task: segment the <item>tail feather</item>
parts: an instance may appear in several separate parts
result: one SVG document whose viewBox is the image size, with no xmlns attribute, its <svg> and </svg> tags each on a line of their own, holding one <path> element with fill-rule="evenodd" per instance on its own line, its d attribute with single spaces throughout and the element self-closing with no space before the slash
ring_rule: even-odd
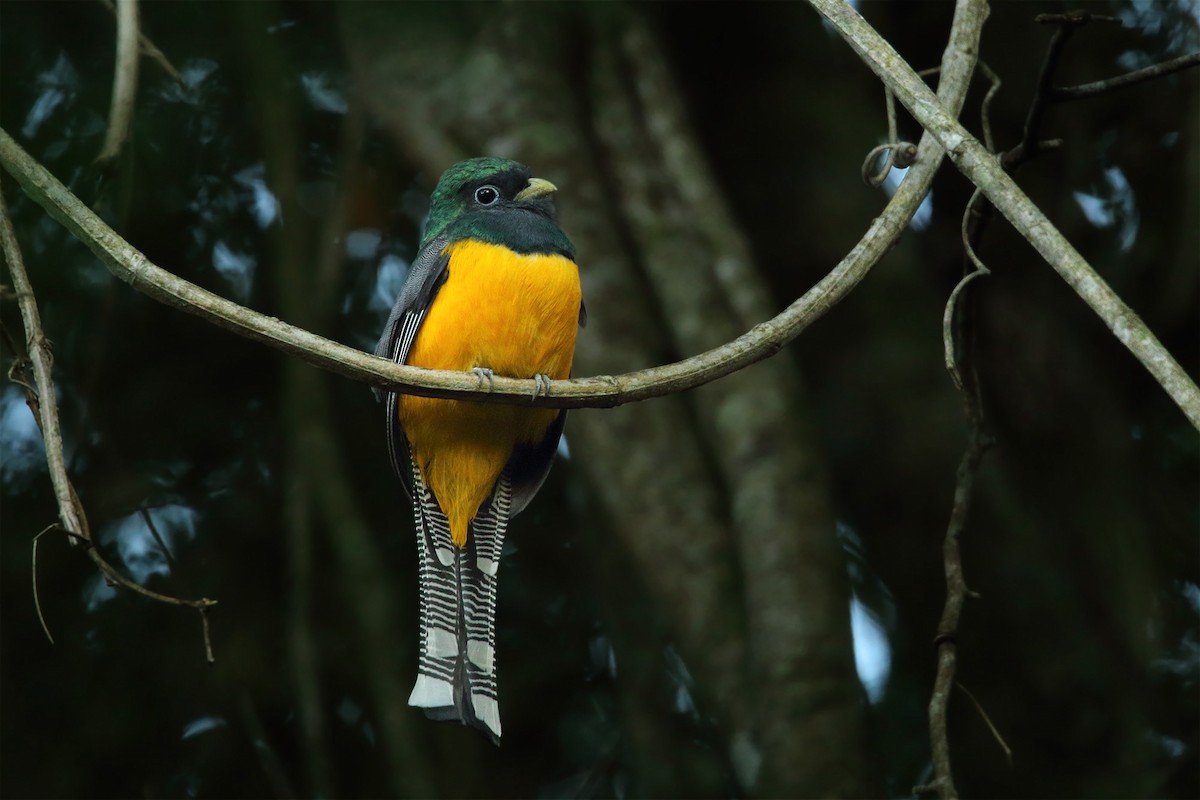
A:
<svg viewBox="0 0 1200 800">
<path fill-rule="evenodd" d="M 408 703 L 422 708 L 431 719 L 456 720 L 480 729 L 498 744 L 501 733 L 496 684 L 495 625 L 497 574 L 501 550 L 511 507 L 511 483 L 506 473 L 501 475 L 491 497 L 471 523 L 465 548 L 452 545 L 449 522 L 414 464 L 414 499 L 420 563 L 421 629 L 418 677 Z"/>
</svg>

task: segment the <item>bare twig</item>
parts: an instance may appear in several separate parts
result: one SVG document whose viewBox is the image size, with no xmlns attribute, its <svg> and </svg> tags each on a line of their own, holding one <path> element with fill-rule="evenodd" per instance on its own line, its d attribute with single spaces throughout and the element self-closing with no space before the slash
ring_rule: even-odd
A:
<svg viewBox="0 0 1200 800">
<path fill-rule="evenodd" d="M 38 587 L 37 554 L 39 540 L 46 533 L 59 527 L 58 523 L 52 523 L 32 538 L 32 590 L 36 613 L 42 628 L 50 644 L 54 644 L 54 640 L 47 625 L 40 602 Z"/>
<path fill-rule="evenodd" d="M 1050 102 L 1053 78 L 1057 70 L 1065 46 L 1079 26 L 1091 19 L 1088 14 L 1075 15 L 1040 15 L 1035 21 L 1042 22 L 1054 21 L 1060 23 L 1049 42 L 1038 77 L 1037 87 L 1026 117 L 1022 141 L 1005 154 L 1005 164 L 1010 168 L 1037 155 L 1039 143 L 1037 133 L 1040 129 L 1043 116 Z"/>
<path fill-rule="evenodd" d="M 888 126 L 888 137 L 886 142 L 873 148 L 865 157 L 861 170 L 864 183 L 876 189 L 884 183 L 893 166 L 909 167 L 916 156 L 916 145 L 909 142 L 899 142 L 898 137 L 894 95 L 890 91 L 885 89 L 885 101 Z M 871 172 L 879 155 L 885 152 L 886 156 L 883 163 L 875 173 Z"/>
<path fill-rule="evenodd" d="M 950 758 L 947 715 L 950 685 L 958 685 L 968 696 L 1004 751 L 1010 767 L 1012 763 L 1011 750 L 977 699 L 955 678 L 957 662 L 957 624 L 965 598 L 979 596 L 966 587 L 957 540 L 963 531 L 975 476 L 983 455 L 993 442 L 987 428 L 973 356 L 974 333 L 970 313 L 956 314 L 963 295 L 971 281 L 991 273 L 978 257 L 975 248 L 983 234 L 991 207 L 984 199 L 981 189 L 976 188 L 964 211 L 960 231 L 967 271 L 948 298 L 943 319 L 943 335 L 946 367 L 963 401 L 969 427 L 968 442 L 959 471 L 951 523 L 942 549 L 948 591 L 935 644 L 938 653 L 935 686 L 928 709 L 934 772 L 932 783 L 914 789 L 915 793 L 934 792 L 944 799 L 957 796 Z M 1025 142 L 1036 142 L 1036 147 L 1020 146 L 1015 158 L 1005 164 L 1003 156 L 998 157 L 1007 172 L 1058 142 L 1040 143 L 1037 138 L 1041 116 L 1032 110 L 1045 103 L 1045 87 L 1049 85 L 1060 54 L 1063 40 L 1051 43 L 1043 68 L 1039 89 L 1032 103 L 1025 133 Z M 990 105 L 1002 85 L 998 77 L 985 63 L 979 66 L 992 84 L 981 106 L 981 122 L 985 145 L 990 152 L 995 152 L 995 143 L 990 120 Z"/>
<path fill-rule="evenodd" d="M 942 616 L 935 641 L 937 660 L 935 683 L 928 709 L 934 776 L 932 783 L 914 789 L 914 793 L 935 792 L 944 800 L 957 798 L 950 757 L 947 715 L 950 686 L 955 682 L 957 627 L 965 597 L 974 595 L 965 584 L 958 539 L 965 529 L 976 474 L 983 455 L 991 444 L 991 438 L 986 429 L 978 381 L 975 376 L 972 355 L 973 332 L 967 323 L 957 321 L 955 315 L 962 295 L 973 280 L 991 273 L 976 255 L 968 229 L 983 193 L 977 188 L 965 209 L 960 228 L 964 251 L 969 260 L 970 270 L 955 287 L 947 301 L 943 318 L 943 337 L 946 367 L 962 399 L 969 425 L 968 442 L 958 470 L 954 500 L 947 532 L 943 544 L 943 560 L 947 587 Z M 963 379 L 964 368 L 970 377 L 969 381 Z"/>
<path fill-rule="evenodd" d="M 1013 753 L 977 699 L 955 679 L 957 663 L 957 637 L 959 617 L 966 597 L 978 596 L 966 587 L 958 541 L 965 527 L 975 476 L 982 458 L 993 440 L 987 430 L 981 394 L 972 357 L 973 335 L 969 314 L 954 316 L 962 295 L 973 280 L 990 273 L 974 251 L 989 218 L 990 205 L 984 201 L 981 187 L 976 189 L 967 206 L 960 226 L 967 271 L 948 299 L 943 324 L 946 366 L 962 398 L 969 425 L 968 442 L 958 473 L 954 505 L 942 550 L 948 591 L 936 640 L 937 662 L 935 685 L 928 708 L 934 775 L 931 784 L 914 788 L 915 792 L 936 792 L 941 799 L 957 797 L 950 757 L 947 715 L 951 685 L 958 685 L 968 696 L 1002 748 L 1011 767 Z M 1091 15 L 1079 14 L 1051 19 L 1061 25 L 1049 45 L 1028 114 L 1021 143 L 997 160 L 1008 174 L 1039 153 L 1062 144 L 1058 140 L 1044 142 L 1039 139 L 1044 112 L 1050 99 L 1050 87 L 1067 39 L 1077 26 L 1092 19 Z M 993 83 L 980 110 L 986 150 L 996 151 L 989 116 L 990 104 L 1000 86 L 1000 80 L 985 64 L 980 66 Z"/>
<path fill-rule="evenodd" d="M 1200 390 L 1134 311 L 1128 307 L 1046 217 L 1044 213 L 1019 189 L 992 155 L 942 107 L 934 95 L 888 43 L 848 4 L 835 0 L 809 0 L 861 56 L 866 64 L 888 85 L 919 123 L 945 147 L 957 168 L 982 190 L 992 203 L 1094 311 L 1116 337 L 1137 358 L 1184 413 L 1194 427 L 1200 429 Z"/>
<path fill-rule="evenodd" d="M 152 516 L 144 506 L 139 511 L 152 536 L 163 554 L 165 559 L 173 570 L 178 567 L 171 552 L 153 520 Z"/>
<path fill-rule="evenodd" d="M 917 146 L 910 142 L 897 142 L 891 140 L 886 143 L 878 145 L 870 150 L 865 158 L 861 169 L 863 181 L 872 188 L 877 188 L 883 184 L 893 167 L 906 168 L 912 165 L 916 158 Z M 871 172 L 880 154 L 887 153 L 883 163 L 875 173 Z"/>
<path fill-rule="evenodd" d="M 173 79 L 178 82 L 183 81 L 180 74 L 161 50 L 146 36 L 139 32 L 138 39 L 141 54 L 152 59 Z M 117 16 L 117 9 L 112 0 L 98 0 L 113 16 Z"/>
<path fill-rule="evenodd" d="M 8 370 L 7 377 L 9 381 L 23 389 L 27 399 L 27 403 L 36 418 L 40 412 L 38 407 L 37 392 L 28 375 L 30 363 L 15 346 L 8 333 L 7 329 L 4 329 L 4 336 L 14 355 L 15 359 Z"/>
<path fill-rule="evenodd" d="M 935 780 L 926 786 L 914 788 L 914 793 L 936 791 L 943 800 L 952 800 L 958 796 L 953 781 L 947 727 L 947 708 L 956 670 L 957 632 L 963 604 L 968 593 L 962 567 L 959 538 L 966 526 L 979 463 L 992 442 L 979 426 L 972 426 L 967 445 L 958 468 L 952 509 L 943 546 L 943 558 L 946 572 L 947 594 L 935 642 L 937 649 L 937 665 L 935 682 L 928 709 Z"/>
<path fill-rule="evenodd" d="M 985 148 L 990 152 L 996 152 L 996 147 L 990 121 L 990 109 L 995 96 L 1002 87 L 1002 82 L 997 74 L 984 62 L 980 61 L 979 67 L 989 81 L 990 86 L 981 104 L 980 116 Z"/>
<path fill-rule="evenodd" d="M 907 141 L 899 142 L 895 108 L 895 101 L 893 93 L 885 87 L 885 100 L 888 125 L 888 141 L 872 149 L 865 158 L 861 170 L 862 177 L 865 183 L 873 188 L 877 188 L 883 184 L 893 167 L 905 169 L 913 165 L 917 157 L 917 146 Z M 877 172 L 872 174 L 871 171 L 879 155 L 884 152 L 888 154 Z M 940 72 L 941 67 L 933 67 L 921 71 L 917 74 L 923 77 Z"/>
<path fill-rule="evenodd" d="M 1049 13 L 1039 14 L 1034 17 L 1034 22 L 1040 24 L 1052 24 L 1078 26 L 1095 21 L 1121 25 L 1122 21 L 1119 17 L 1108 15 L 1099 15 L 1081 10 L 1075 10 L 1064 13 Z"/>
<path fill-rule="evenodd" d="M 26 346 L 33 371 L 37 402 L 35 413 L 44 438 L 47 461 L 62 524 L 68 530 L 88 538 L 88 529 L 81 509 L 78 505 L 66 473 L 58 411 L 52 376 L 52 353 L 41 327 L 40 315 L 2 193 L 0 193 L 0 244 L 11 276 L 26 334 Z"/>
<path fill-rule="evenodd" d="M 205 652 L 205 658 L 207 663 L 211 665 L 215 663 L 215 658 L 211 640 L 211 633 L 208 613 L 210 606 L 214 603 L 204 606 L 196 606 L 202 623 L 202 634 Z"/>
<path fill-rule="evenodd" d="M 973 280 L 990 274 L 990 270 L 977 257 L 968 232 L 969 222 L 976 212 L 976 207 L 983 194 L 977 188 L 967 205 L 963 215 L 960 230 L 965 252 L 972 266 L 972 270 L 965 275 L 954 288 L 945 306 L 943 317 L 943 338 L 945 366 L 959 392 L 967 391 L 959 369 L 953 324 L 960 295 Z"/>
<path fill-rule="evenodd" d="M 1036 143 L 1030 148 L 1019 145 L 1001 154 L 1000 162 L 1005 171 L 1011 175 L 1022 165 L 1037 155 L 1060 148 L 1064 142 L 1060 139 L 1042 140 L 1037 138 L 1040 134 L 1039 129 L 1027 129 L 1024 135 Z M 981 105 L 981 124 L 985 146 L 989 152 L 998 152 L 990 120 L 991 103 L 1002 85 L 999 77 L 985 64 L 981 64 L 981 69 L 992 83 Z M 964 238 L 965 250 L 980 240 L 993 215 L 993 206 L 987 202 L 979 202 L 974 199 L 967 206 L 973 208 L 968 231 Z M 1046 72 L 1052 57 L 1058 46 L 1053 40 L 1048 47 L 1041 71 L 1042 78 L 1030 107 L 1043 103 L 1045 89 L 1052 80 L 1053 72 Z M 1054 64 L 1058 63 L 1058 56 L 1053 56 Z M 1039 124 L 1045 116 L 1038 115 Z"/>
<path fill-rule="evenodd" d="M 33 369 L 36 391 L 26 383 L 21 383 L 43 437 L 48 467 L 58 506 L 63 529 L 73 543 L 81 543 L 86 547 L 88 555 L 108 582 L 163 603 L 193 608 L 202 615 L 217 602 L 207 598 L 187 600 L 153 591 L 127 578 L 106 561 L 93 541 L 84 510 L 66 471 L 62 437 L 51 369 L 51 351 L 41 326 L 40 315 L 3 196 L 0 191 L 0 246 L 9 269 L 26 332 L 26 344 Z M 211 663 L 211 648 L 207 635 L 207 620 L 205 616 L 206 653 Z"/>
<path fill-rule="evenodd" d="M 1179 71 L 1200 65 L 1200 53 L 1191 53 L 1157 64 L 1107 79 L 1069 87 L 1060 87 L 1052 90 L 1049 97 L 1054 101 L 1065 101 L 1085 98 L 1134 85 Z"/>
<path fill-rule="evenodd" d="M 107 132 L 96 162 L 107 162 L 116 158 L 128 134 L 136 97 L 139 57 L 138 0 L 117 0 L 116 14 L 117 20 L 116 63 L 113 80 L 113 87 Z"/>
<path fill-rule="evenodd" d="M 1093 21 L 1121 24 L 1118 18 L 1093 14 L 1083 11 L 1074 11 L 1063 14 L 1041 14 L 1036 16 L 1034 21 L 1041 24 L 1058 24 L 1057 28 L 1048 45 L 1039 74 L 1037 86 L 1027 114 L 1022 141 L 1003 155 L 1002 165 L 1007 172 L 1013 172 L 1017 167 L 1045 150 L 1061 146 L 1061 140 L 1039 141 L 1038 134 L 1046 110 L 1054 98 L 1053 80 L 1059 66 L 1064 48 L 1076 30 Z M 995 151 L 990 144 L 988 150 Z"/>
<path fill-rule="evenodd" d="M 1011 749 L 977 698 L 960 682 L 956 681 L 955 685 L 966 694 L 973 704 L 995 739 L 1005 753 L 1007 763 L 1011 767 L 1013 764 L 1013 754 Z"/>
</svg>

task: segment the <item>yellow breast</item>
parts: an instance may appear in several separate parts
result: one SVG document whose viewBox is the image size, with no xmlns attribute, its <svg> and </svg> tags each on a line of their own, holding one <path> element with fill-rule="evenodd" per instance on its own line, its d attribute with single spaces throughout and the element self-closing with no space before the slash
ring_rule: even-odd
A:
<svg viewBox="0 0 1200 800">
<path fill-rule="evenodd" d="M 538 373 L 561 380 L 570 374 L 581 298 L 578 270 L 573 261 L 558 255 L 523 255 L 495 245 L 469 240 L 448 244 L 448 276 L 427 313 L 406 362 L 424 368 L 465 371 L 482 366 L 498 375 L 528 379 Z M 468 524 L 488 497 L 516 444 L 540 442 L 559 411 L 400 395 L 398 413 L 416 463 L 449 520 L 453 540 L 457 546 L 465 545 Z"/>
</svg>

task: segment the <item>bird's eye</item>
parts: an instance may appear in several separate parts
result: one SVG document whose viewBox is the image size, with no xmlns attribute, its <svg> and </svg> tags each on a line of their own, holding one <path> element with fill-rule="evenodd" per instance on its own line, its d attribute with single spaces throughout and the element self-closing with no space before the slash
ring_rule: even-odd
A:
<svg viewBox="0 0 1200 800">
<path fill-rule="evenodd" d="M 500 191 L 494 186 L 488 185 L 477 188 L 474 196 L 477 203 L 481 205 L 493 205 L 500 197 Z"/>
</svg>

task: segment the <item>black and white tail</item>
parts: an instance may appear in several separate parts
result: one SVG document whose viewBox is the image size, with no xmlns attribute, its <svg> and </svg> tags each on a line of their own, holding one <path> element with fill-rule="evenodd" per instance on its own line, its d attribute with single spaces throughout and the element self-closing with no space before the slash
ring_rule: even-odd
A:
<svg viewBox="0 0 1200 800">
<path fill-rule="evenodd" d="M 416 524 L 418 537 L 421 625 L 418 676 L 408 704 L 423 708 L 428 717 L 439 720 L 458 720 L 481 730 L 498 745 L 501 734 L 496 682 L 495 629 L 497 575 L 503 539 L 511 511 L 511 482 L 506 472 L 502 474 L 492 494 L 470 525 L 466 544 L 462 549 L 453 545 L 448 521 L 414 463 L 412 467 Z"/>
</svg>

